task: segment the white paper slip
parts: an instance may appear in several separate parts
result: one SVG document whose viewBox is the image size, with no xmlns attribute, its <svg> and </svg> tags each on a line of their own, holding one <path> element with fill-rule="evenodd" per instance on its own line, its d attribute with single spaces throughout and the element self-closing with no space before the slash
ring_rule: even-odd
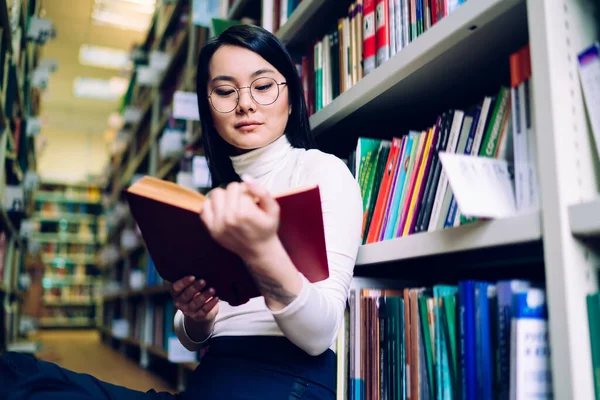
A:
<svg viewBox="0 0 600 400">
<path fill-rule="evenodd" d="M 469 217 L 492 218 L 503 218 L 517 214 L 514 189 L 507 161 L 492 158 L 440 152 L 439 156 L 461 213 Z"/>
<path fill-rule="evenodd" d="M 184 347 L 175 335 L 173 335 L 168 338 L 168 360 L 174 363 L 197 362 L 197 353 L 190 351 Z"/>
<path fill-rule="evenodd" d="M 199 114 L 197 96 L 195 92 L 190 92 L 176 91 L 174 95 L 173 104 L 173 117 L 176 119 L 180 119 L 200 121 Z"/>
<path fill-rule="evenodd" d="M 587 111 L 589 118 L 598 153 L 600 154 L 600 43 L 596 42 L 578 55 L 579 71 L 581 83 Z"/>
</svg>

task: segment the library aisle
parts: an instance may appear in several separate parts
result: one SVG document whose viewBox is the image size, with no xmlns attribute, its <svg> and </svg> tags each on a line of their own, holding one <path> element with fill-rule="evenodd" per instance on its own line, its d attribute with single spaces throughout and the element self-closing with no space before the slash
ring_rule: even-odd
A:
<svg viewBox="0 0 600 400">
<path fill-rule="evenodd" d="M 206 350 L 181 343 L 173 322 L 177 311 L 164 272 L 173 253 L 152 252 L 152 236 L 141 233 L 155 227 L 182 249 L 197 249 L 193 234 L 178 238 L 182 225 L 153 218 L 145 225 L 128 190 L 141 180 L 162 184 L 199 199 L 216 184 L 208 164 L 215 128 L 200 119 L 198 100 L 230 122 L 245 110 L 230 103 L 240 88 L 196 93 L 198 55 L 207 41 L 233 26 L 257 25 L 274 34 L 289 53 L 286 81 L 271 85 L 239 83 L 257 106 L 283 111 L 281 120 L 304 108 L 317 146 L 361 189 L 363 230 L 352 275 L 326 284 L 304 283 L 324 295 L 318 307 L 326 308 L 328 287 L 349 281 L 348 300 L 340 306 L 328 340 L 336 358 L 336 400 L 600 399 L 600 0 L 0 0 L 0 356 L 8 351 L 23 352 L 134 390 L 185 391 Z M 234 308 L 217 293 L 225 311 L 217 332 L 256 326 L 276 334 L 283 323 L 265 309 Z M 248 278 L 240 290 L 234 281 L 225 283 L 232 297 L 256 285 L 241 262 L 236 277 Z M 332 251 L 331 242 L 341 247 L 336 224 L 323 225 L 327 242 L 316 247 Z M 307 107 L 282 107 L 280 90 L 300 92 L 290 98 Z M 304 296 L 288 317 L 292 320 L 317 296 Z M 332 215 L 343 210 L 324 200 L 321 210 Z M 256 83 L 272 70 L 257 67 Z M 232 129 L 247 132 L 246 120 Z M 231 170 L 227 159 L 214 164 Z M 315 204 L 306 215 L 320 215 Z M 287 169 L 276 167 L 266 173 L 281 173 Z M 293 183 L 306 178 L 294 172 Z M 339 264 L 328 276 L 342 273 Z M 328 166 L 317 173 L 334 174 Z M 324 342 L 305 335 L 311 344 Z M 322 235 L 297 235 L 316 240 Z M 300 229 L 280 230 L 282 236 Z"/>
<path fill-rule="evenodd" d="M 49 330 L 40 332 L 38 339 L 42 349 L 34 354 L 39 359 L 55 363 L 63 367 L 76 372 L 89 374 L 103 381 L 137 390 L 144 391 L 151 389 L 175 393 L 175 389 L 155 374 L 150 373 L 122 354 L 103 343 L 97 330 Z"/>
</svg>

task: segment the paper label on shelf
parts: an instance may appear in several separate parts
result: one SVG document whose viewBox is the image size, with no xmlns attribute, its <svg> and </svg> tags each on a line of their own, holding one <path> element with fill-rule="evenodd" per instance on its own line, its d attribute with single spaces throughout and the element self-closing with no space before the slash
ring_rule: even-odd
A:
<svg viewBox="0 0 600 400">
<path fill-rule="evenodd" d="M 503 218 L 515 215 L 517 212 L 513 182 L 507 161 L 492 158 L 441 152 L 439 154 L 441 162 L 461 213 L 467 216 L 486 218 Z"/>
<path fill-rule="evenodd" d="M 176 363 L 197 362 L 197 353 L 190 351 L 183 346 L 175 335 L 171 335 L 168 340 L 168 360 L 171 362 Z"/>
<path fill-rule="evenodd" d="M 200 120 L 198 107 L 197 96 L 195 92 L 190 92 L 176 91 L 174 95 L 173 102 L 173 118 L 177 119 L 181 119 L 198 121 Z"/>
</svg>

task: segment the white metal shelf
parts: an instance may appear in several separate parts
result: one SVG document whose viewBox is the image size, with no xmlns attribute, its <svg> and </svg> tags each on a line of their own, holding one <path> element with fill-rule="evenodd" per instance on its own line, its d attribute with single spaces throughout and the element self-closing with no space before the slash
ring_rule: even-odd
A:
<svg viewBox="0 0 600 400">
<path fill-rule="evenodd" d="M 431 232 L 425 232 L 365 245 L 361 246 L 358 253 L 356 264 L 358 266 L 406 260 L 414 258 L 439 255 L 508 245 L 529 243 L 541 240 L 542 236 L 540 213 L 532 213 L 498 220 L 481 221 L 457 227 Z"/>
<path fill-rule="evenodd" d="M 366 108 L 370 111 L 377 112 L 384 106 L 406 99 L 422 98 L 425 90 L 439 92 L 439 85 L 456 79 L 456 70 L 460 68 L 481 64 L 497 51 L 510 51 L 526 40 L 526 12 L 525 3 L 520 0 L 497 0 L 481 1 L 477 0 L 464 3 L 450 15 L 441 20 L 380 66 L 364 77 L 354 86 L 340 95 L 331 103 L 310 117 L 310 124 L 315 135 L 319 135 L 358 110 Z"/>
<path fill-rule="evenodd" d="M 598 198 L 584 203 L 571 205 L 569 208 L 569 222 L 573 235 L 580 237 L 596 237 L 600 238 L 600 198 Z"/>
<path fill-rule="evenodd" d="M 284 44 L 290 44 L 291 42 L 300 40 L 303 35 L 302 33 L 308 31 L 312 31 L 310 20 L 326 5 L 327 1 L 325 0 L 302 0 L 286 22 L 275 34 Z"/>
</svg>

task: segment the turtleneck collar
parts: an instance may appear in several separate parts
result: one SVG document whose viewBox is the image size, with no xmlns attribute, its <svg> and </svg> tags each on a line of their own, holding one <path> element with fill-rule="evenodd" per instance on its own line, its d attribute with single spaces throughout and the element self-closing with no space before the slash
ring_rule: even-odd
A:
<svg viewBox="0 0 600 400">
<path fill-rule="evenodd" d="M 286 157 L 293 149 L 284 133 L 282 136 L 264 147 L 252 150 L 246 153 L 234 156 L 230 156 L 234 169 L 238 175 L 247 174 L 254 178 L 258 179 L 272 171 L 278 163 Z"/>
</svg>

